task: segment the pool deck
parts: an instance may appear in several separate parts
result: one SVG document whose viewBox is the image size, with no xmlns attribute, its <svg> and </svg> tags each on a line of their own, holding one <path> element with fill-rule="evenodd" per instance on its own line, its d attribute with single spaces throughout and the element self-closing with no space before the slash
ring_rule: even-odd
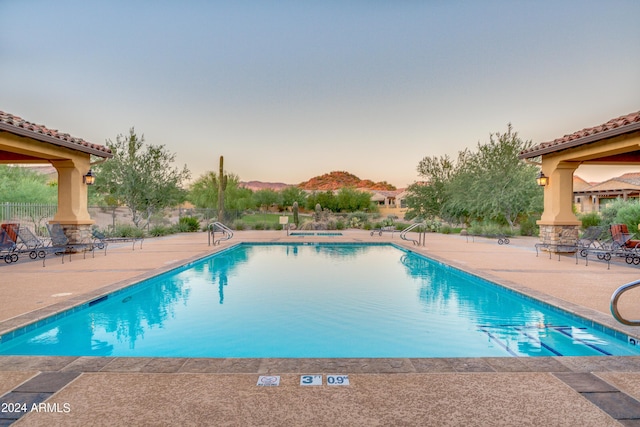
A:
<svg viewBox="0 0 640 427">
<path fill-rule="evenodd" d="M 455 358 L 451 359 L 229 359 L 0 356 L 0 426 L 99 425 L 190 425 L 266 426 L 337 425 L 539 426 L 591 426 L 640 425 L 640 357 Z M 341 236 L 286 236 L 285 231 L 241 231 L 230 241 L 215 247 L 208 246 L 206 233 L 185 234 L 145 240 L 142 249 L 127 244 L 109 245 L 106 257 L 103 252 L 66 258 L 47 256 L 45 268 L 39 260 L 0 266 L 0 335 L 157 274 L 242 241 L 269 242 L 392 242 L 519 291 L 636 337 L 640 330 L 616 324 L 609 312 L 609 300 L 616 287 L 638 278 L 640 267 L 628 266 L 617 259 L 608 270 L 606 263 L 580 260 L 567 256 L 535 255 L 535 238 L 515 237 L 509 245 L 498 245 L 495 239 L 476 238 L 474 242 L 457 235 L 427 234 L 424 248 L 400 240 L 398 233 L 371 236 L 368 231 L 348 230 Z M 630 318 L 639 317 L 640 300 L 635 293 L 623 299 L 620 310 Z M 301 374 L 324 374 L 322 386 L 300 386 Z M 326 374 L 349 374 L 349 386 L 328 386 Z M 281 376 L 279 387 L 257 387 L 259 375 Z M 28 403 L 25 415 L 7 412 L 7 403 Z"/>
</svg>

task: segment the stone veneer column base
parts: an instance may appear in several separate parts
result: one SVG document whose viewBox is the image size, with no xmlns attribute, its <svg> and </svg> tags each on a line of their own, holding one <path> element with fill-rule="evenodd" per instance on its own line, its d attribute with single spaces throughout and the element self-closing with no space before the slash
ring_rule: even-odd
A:
<svg viewBox="0 0 640 427">
<path fill-rule="evenodd" d="M 539 225 L 540 233 L 541 243 L 548 245 L 547 250 L 554 253 L 561 252 L 576 252 L 571 247 L 577 244 L 579 237 L 579 225 Z"/>
<path fill-rule="evenodd" d="M 79 243 L 91 243 L 91 224 L 62 224 L 62 227 L 68 239 L 70 244 Z"/>
</svg>

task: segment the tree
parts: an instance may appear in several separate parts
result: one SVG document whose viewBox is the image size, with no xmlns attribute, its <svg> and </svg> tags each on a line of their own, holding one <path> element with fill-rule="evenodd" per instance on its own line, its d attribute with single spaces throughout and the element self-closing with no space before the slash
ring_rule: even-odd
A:
<svg viewBox="0 0 640 427">
<path fill-rule="evenodd" d="M 187 200 L 194 204 L 196 208 L 217 209 L 218 205 L 218 193 L 219 189 L 218 180 L 218 174 L 210 171 L 202 175 L 190 186 L 187 197 Z M 227 211 L 235 211 L 248 209 L 254 207 L 253 193 L 250 189 L 244 188 L 239 186 L 239 177 L 233 173 L 225 172 L 227 179 L 227 185 L 224 191 L 225 206 Z"/>
<path fill-rule="evenodd" d="M 112 150 L 113 158 L 95 167 L 100 177 L 96 182 L 95 190 L 106 198 L 110 197 L 119 204 L 123 204 L 128 207 L 132 215 L 132 220 L 136 227 L 143 227 L 147 225 L 153 213 L 167 207 L 174 206 L 185 200 L 186 192 L 181 186 L 183 182 L 189 178 L 190 174 L 185 164 L 182 170 L 173 166 L 175 155 L 168 152 L 163 145 L 144 145 L 144 135 L 138 137 L 133 127 L 126 136 L 122 134 L 118 135 L 115 142 L 107 140 L 106 145 Z"/>
<path fill-rule="evenodd" d="M 508 123 L 507 133 L 490 134 L 490 141 L 484 144 L 478 143 L 476 151 L 465 150 L 460 152 L 455 163 L 447 156 L 437 157 L 426 157 L 418 164 L 418 172 L 427 182 L 414 184 L 409 187 L 406 201 L 409 208 L 406 218 L 419 216 L 424 218 L 439 217 L 448 221 L 467 221 L 472 218 L 507 223 L 512 229 L 520 217 L 542 210 L 542 192 L 535 182 L 537 167 L 518 160 L 518 154 L 532 145 L 531 141 L 523 141 Z"/>
<path fill-rule="evenodd" d="M 540 212 L 542 207 L 542 192 L 535 182 L 537 167 L 518 160 L 518 154 L 532 145 L 532 141 L 524 141 L 518 137 L 517 132 L 513 132 L 512 125 L 508 124 L 507 132 L 491 134 L 489 142 L 484 144 L 478 143 L 477 152 L 465 154 L 463 161 L 459 161 L 458 170 L 446 186 L 445 191 L 447 199 L 443 211 L 456 213 L 465 212 L 472 217 L 499 222 L 506 222 L 513 229 L 519 216 L 533 212 Z"/>
<path fill-rule="evenodd" d="M 288 186 L 280 191 L 282 207 L 286 208 L 292 206 L 294 202 L 298 202 L 298 205 L 304 206 L 307 197 L 307 193 L 303 190 L 295 186 Z"/>
<path fill-rule="evenodd" d="M 279 193 L 272 189 L 266 188 L 254 192 L 253 196 L 254 202 L 256 207 L 261 208 L 268 208 L 274 205 L 278 205 L 281 199 Z"/>
<path fill-rule="evenodd" d="M 425 179 L 425 182 L 415 183 L 409 186 L 407 190 L 408 194 L 405 200 L 408 208 L 405 218 L 412 219 L 417 217 L 422 218 L 431 218 L 442 215 L 443 206 L 447 200 L 446 186 L 454 175 L 457 169 L 456 165 L 447 155 L 439 157 L 426 157 L 421 160 L 417 168 L 419 175 Z M 467 154 L 467 150 L 460 153 L 459 158 L 464 158 Z"/>
<path fill-rule="evenodd" d="M 0 165 L 0 201 L 5 202 L 22 203 L 57 204 L 57 182 L 47 183 L 46 176 L 32 170 L 21 167 L 4 165 Z"/>
<path fill-rule="evenodd" d="M 336 196 L 337 211 L 342 212 L 351 212 L 369 210 L 371 207 L 371 198 L 372 194 L 366 191 L 359 191 L 350 187 L 346 187 L 339 190 Z"/>
</svg>

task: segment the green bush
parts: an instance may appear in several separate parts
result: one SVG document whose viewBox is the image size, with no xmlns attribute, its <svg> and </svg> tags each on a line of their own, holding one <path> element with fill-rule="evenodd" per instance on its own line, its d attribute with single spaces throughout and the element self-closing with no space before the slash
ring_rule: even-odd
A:
<svg viewBox="0 0 640 427">
<path fill-rule="evenodd" d="M 578 217 L 582 223 L 582 229 L 586 229 L 592 226 L 598 226 L 602 223 L 602 219 L 598 212 L 591 212 L 579 215 Z"/>
<path fill-rule="evenodd" d="M 468 233 L 470 234 L 489 237 L 501 235 L 508 236 L 513 236 L 513 231 L 509 227 L 494 223 L 491 222 L 487 223 L 477 222 L 473 222 L 468 229 Z"/>
<path fill-rule="evenodd" d="M 638 232 L 638 227 L 640 223 L 640 201 L 633 200 L 635 201 L 628 201 L 618 209 L 616 217 L 615 216 L 616 223 L 626 224 L 630 233 L 634 233 Z"/>
<path fill-rule="evenodd" d="M 233 229 L 238 230 L 245 230 L 247 227 L 245 223 L 241 220 L 237 220 L 233 222 L 232 227 Z"/>
<path fill-rule="evenodd" d="M 452 232 L 452 227 L 446 224 L 440 227 L 439 232 L 443 234 L 451 234 Z"/>
<path fill-rule="evenodd" d="M 352 212 L 347 218 L 347 224 L 348 222 L 350 228 L 363 228 L 364 224 L 368 222 L 368 216 L 366 213 L 362 212 Z"/>
<path fill-rule="evenodd" d="M 336 221 L 336 230 L 344 230 L 346 227 L 346 225 L 344 221 L 340 219 Z"/>
<path fill-rule="evenodd" d="M 257 222 L 253 225 L 253 229 L 256 230 L 264 230 L 265 228 L 265 223 L 263 222 Z"/>
<path fill-rule="evenodd" d="M 173 233 L 174 231 L 173 227 L 169 227 L 161 225 L 157 225 L 152 227 L 149 231 L 149 235 L 154 237 L 158 237 L 168 235 Z"/>
<path fill-rule="evenodd" d="M 144 237 L 144 230 L 137 228 L 132 225 L 117 225 L 115 229 L 109 236 L 112 237 L 134 237 L 139 238 Z"/>
<path fill-rule="evenodd" d="M 181 217 L 178 222 L 177 229 L 181 232 L 196 232 L 200 229 L 200 224 L 198 218 L 194 217 Z"/>
<path fill-rule="evenodd" d="M 629 203 L 621 198 L 617 198 L 617 199 L 611 202 L 605 204 L 601 209 L 601 216 L 603 225 L 608 225 L 613 224 L 617 222 L 617 216 L 619 209 Z"/>
<path fill-rule="evenodd" d="M 528 217 L 520 222 L 520 236 L 535 236 L 539 235 L 539 228 L 534 217 Z"/>
</svg>

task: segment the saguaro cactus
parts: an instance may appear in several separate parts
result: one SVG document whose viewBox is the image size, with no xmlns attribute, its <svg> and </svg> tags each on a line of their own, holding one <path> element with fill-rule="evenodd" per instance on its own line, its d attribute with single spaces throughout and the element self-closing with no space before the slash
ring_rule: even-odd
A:
<svg viewBox="0 0 640 427">
<path fill-rule="evenodd" d="M 297 228 L 299 225 L 299 212 L 298 201 L 294 202 L 292 207 L 293 211 L 293 221 Z"/>
<path fill-rule="evenodd" d="M 219 168 L 218 185 L 218 221 L 223 222 L 225 218 L 224 203 L 224 193 L 226 189 L 227 185 L 227 179 L 228 179 L 226 174 L 224 174 L 223 163 L 224 163 L 223 156 L 220 156 Z"/>
<path fill-rule="evenodd" d="M 320 204 L 318 202 L 315 207 L 315 222 L 320 222 L 321 220 L 322 209 Z"/>
</svg>

